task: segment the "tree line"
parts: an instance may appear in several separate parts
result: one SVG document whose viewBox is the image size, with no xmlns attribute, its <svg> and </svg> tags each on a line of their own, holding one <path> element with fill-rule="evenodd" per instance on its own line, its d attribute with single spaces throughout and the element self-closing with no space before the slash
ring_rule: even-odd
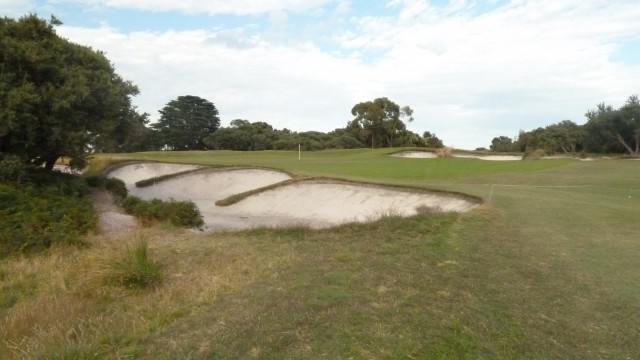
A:
<svg viewBox="0 0 640 360">
<path fill-rule="evenodd" d="M 189 95 L 180 97 L 171 101 L 160 111 L 161 117 L 157 123 L 151 124 L 150 131 L 146 133 L 147 138 L 138 142 L 152 147 L 146 150 L 225 150 L 248 151 L 271 150 L 293 150 L 299 148 L 310 151 L 328 149 L 346 149 L 368 147 L 387 147 L 404 146 L 442 148 L 443 142 L 434 134 L 426 132 L 421 136 L 408 130 L 405 123 L 413 120 L 413 110 L 408 106 L 401 107 L 386 97 L 356 104 L 351 111 L 355 118 L 347 123 L 346 128 L 339 128 L 327 133 L 316 131 L 296 132 L 285 128 L 280 130 L 265 122 L 259 121 L 254 122 L 244 119 L 231 120 L 229 127 L 220 127 L 219 112 L 213 103 L 197 96 Z"/>
<path fill-rule="evenodd" d="M 617 109 L 603 103 L 599 104 L 595 109 L 588 110 L 585 115 L 588 121 L 583 125 L 579 125 L 569 120 L 563 121 L 529 131 L 521 131 L 515 140 L 505 136 L 494 137 L 489 148 L 493 151 L 506 152 L 530 152 L 538 150 L 543 151 L 547 154 L 564 154 L 574 156 L 577 152 L 626 154 L 635 157 L 640 156 L 640 101 L 637 95 L 630 95 L 624 105 Z"/>
<path fill-rule="evenodd" d="M 62 23 L 53 16 L 48 21 L 31 14 L 18 19 L 0 18 L 0 164 L 24 164 L 51 169 L 60 157 L 68 157 L 72 167 L 82 168 L 89 154 L 101 152 L 111 153 L 156 150 L 289 150 L 301 148 L 308 150 L 392 147 L 398 146 L 440 148 L 444 143 L 434 134 L 427 131 L 421 135 L 408 130 L 407 124 L 413 122 L 414 111 L 408 106 L 401 106 L 385 97 L 355 104 L 351 110 L 352 119 L 345 126 L 326 133 L 314 131 L 297 132 L 286 129 L 276 129 L 266 122 L 235 119 L 226 127 L 220 127 L 219 111 L 211 101 L 192 95 L 179 96 L 161 108 L 159 121 L 150 124 L 149 114 L 139 112 L 130 99 L 140 92 L 135 85 L 116 74 L 113 66 L 103 53 L 71 42 L 57 35 L 54 27 Z M 549 153 L 574 154 L 578 151 L 624 153 L 640 156 L 640 104 L 637 95 L 629 97 L 625 105 L 617 109 L 601 104 L 586 113 L 587 123 L 581 126 L 568 120 L 530 131 L 521 131 L 516 140 L 503 136 L 493 138 L 490 148 L 494 151 L 530 151 L 541 149 Z"/>
<path fill-rule="evenodd" d="M 166 104 L 159 112 L 161 116 L 156 123 L 150 123 L 149 114 L 140 112 L 132 103 L 132 97 L 138 95 L 139 90 L 132 82 L 125 80 L 115 72 L 114 67 L 102 52 L 69 41 L 57 35 L 54 28 L 62 23 L 53 15 L 49 21 L 30 14 L 17 19 L 5 17 L 0 19 L 0 161 L 23 164 L 51 169 L 60 157 L 68 158 L 72 167 L 82 168 L 88 155 L 101 152 L 115 153 L 154 150 L 196 150 L 215 149 L 244 150 L 297 149 L 300 145 L 306 150 L 319 150 L 329 148 L 343 148 L 405 146 L 443 147 L 442 141 L 428 131 L 421 136 L 408 130 L 405 123 L 413 121 L 413 110 L 408 106 L 401 107 L 385 97 L 356 104 L 350 113 L 355 117 L 345 127 L 328 133 L 310 131 L 298 133 L 287 129 L 279 130 L 264 122 L 251 122 L 241 119 L 232 120 L 229 127 L 220 127 L 219 111 L 212 102 L 194 95 L 180 96 Z"/>
</svg>

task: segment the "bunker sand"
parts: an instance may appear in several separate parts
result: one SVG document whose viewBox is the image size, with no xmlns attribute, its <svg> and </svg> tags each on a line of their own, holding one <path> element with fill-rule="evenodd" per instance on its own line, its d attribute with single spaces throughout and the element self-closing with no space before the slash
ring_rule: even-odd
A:
<svg viewBox="0 0 640 360">
<path fill-rule="evenodd" d="M 205 224 L 203 229 L 210 232 L 246 229 L 256 227 L 278 227 L 300 225 L 315 228 L 325 228 L 348 222 L 363 222 L 375 220 L 385 215 L 414 216 L 420 208 L 461 212 L 468 211 L 479 205 L 479 201 L 454 194 L 418 191 L 373 185 L 364 185 L 324 179 L 293 181 L 291 175 L 278 171 L 252 168 L 217 169 L 191 165 L 156 163 L 125 164 L 109 172 L 108 176 L 122 179 L 131 194 L 146 199 L 162 199 L 191 200 L 197 205 L 203 216 Z M 227 206 L 217 206 L 216 201 L 257 189 L 264 189 L 245 196 L 237 202 Z M 136 187 L 136 182 L 171 174 L 179 175 L 154 182 L 147 187 Z M 188 173 L 177 174 L 189 170 L 198 170 Z"/>
</svg>

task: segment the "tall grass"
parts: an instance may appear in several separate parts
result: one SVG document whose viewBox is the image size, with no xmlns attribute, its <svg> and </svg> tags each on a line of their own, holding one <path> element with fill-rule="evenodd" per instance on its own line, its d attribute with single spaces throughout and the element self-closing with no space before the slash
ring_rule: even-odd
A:
<svg viewBox="0 0 640 360">
<path fill-rule="evenodd" d="M 156 262 L 151 259 L 148 243 L 143 237 L 136 239 L 133 245 L 128 246 L 122 253 L 117 253 L 99 261 L 99 265 L 93 276 L 99 283 L 107 285 L 117 286 L 129 289 L 145 289 L 152 288 L 160 284 L 163 278 L 163 274 L 161 266 Z"/>
</svg>

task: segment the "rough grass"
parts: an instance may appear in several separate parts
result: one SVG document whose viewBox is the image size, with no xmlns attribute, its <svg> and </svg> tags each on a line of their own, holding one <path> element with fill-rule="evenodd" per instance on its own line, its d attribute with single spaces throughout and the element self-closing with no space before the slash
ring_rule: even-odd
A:
<svg viewBox="0 0 640 360">
<path fill-rule="evenodd" d="M 466 192 L 488 198 L 493 186 L 491 202 L 468 214 L 424 213 L 406 219 L 389 216 L 370 224 L 352 224 L 325 230 L 311 230 L 300 227 L 203 235 L 161 226 L 144 229 L 142 234 L 123 238 L 92 237 L 86 240 L 93 245 L 87 249 L 54 248 L 47 254 L 3 260 L 0 264 L 0 286 L 13 294 L 0 311 L 0 358 L 140 358 L 144 359 L 279 358 L 315 358 L 540 359 L 635 359 L 640 355 L 640 279 L 637 275 L 640 262 L 640 228 L 637 224 L 637 210 L 640 206 L 639 163 L 632 161 L 572 162 L 541 159 L 543 167 L 536 170 L 512 161 L 513 169 L 492 174 L 472 168 L 467 175 L 446 179 L 395 175 L 396 183 Z M 97 259 L 123 254 L 139 236 L 145 236 L 152 258 L 160 261 L 165 275 L 161 286 L 133 291 L 110 285 L 96 285 L 93 275 L 100 267 Z M 352 156 L 371 161 L 377 156 L 354 152 Z M 435 159 L 455 168 L 460 159 Z M 494 168 L 490 161 L 472 165 Z M 355 161 L 348 154 L 344 163 Z"/>
</svg>

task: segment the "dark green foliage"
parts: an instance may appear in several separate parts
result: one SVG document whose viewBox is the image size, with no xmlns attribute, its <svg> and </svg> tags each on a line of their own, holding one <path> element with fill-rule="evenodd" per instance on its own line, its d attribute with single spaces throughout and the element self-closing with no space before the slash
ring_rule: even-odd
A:
<svg viewBox="0 0 640 360">
<path fill-rule="evenodd" d="M 501 136 L 497 137 L 494 137 L 490 146 L 491 151 L 500 152 L 508 152 L 515 151 L 516 149 L 516 145 L 514 144 L 512 139 L 506 136 Z"/>
<path fill-rule="evenodd" d="M 258 122 L 250 123 L 248 120 L 236 119 L 231 121 L 231 126 L 227 128 L 221 128 L 209 135 L 203 139 L 204 143 L 209 149 L 222 150 L 237 150 L 242 151 L 251 150 L 256 151 L 273 149 L 273 145 L 278 139 L 280 135 L 278 131 L 273 129 L 272 126 L 264 122 Z"/>
<path fill-rule="evenodd" d="M 517 140 L 514 144 L 514 151 L 521 151 L 526 153 L 530 153 L 538 149 L 542 149 L 546 154 L 555 154 L 557 153 L 569 155 L 573 155 L 584 147 L 584 129 L 568 119 L 561 122 L 527 132 L 521 131 Z"/>
<path fill-rule="evenodd" d="M 168 202 L 157 199 L 153 199 L 149 201 L 133 196 L 127 196 L 123 202 L 122 205 L 126 212 L 140 218 L 144 221 L 167 221 L 176 226 L 183 226 L 187 227 L 194 226 L 198 227 L 204 224 L 201 214 L 194 203 L 190 201 L 177 201 L 172 199 Z"/>
<path fill-rule="evenodd" d="M 587 123 L 581 126 L 569 120 L 565 120 L 554 124 L 528 131 L 520 131 L 517 141 L 513 142 L 507 137 L 503 136 L 494 138 L 492 142 L 491 149 L 495 151 L 517 151 L 531 153 L 539 148 L 549 155 L 558 153 L 574 156 L 582 152 L 603 153 L 626 153 L 632 157 L 640 157 L 640 100 L 637 95 L 631 95 L 623 106 L 617 109 L 603 103 L 599 104 L 595 109 L 586 112 Z"/>
<path fill-rule="evenodd" d="M 586 114 L 588 121 L 584 126 L 586 137 L 586 143 L 588 150 L 599 152 L 613 152 L 622 153 L 626 152 L 631 156 L 640 156 L 640 100 L 636 94 L 628 98 L 624 106 L 618 109 L 615 109 L 602 103 L 598 105 L 597 109 L 588 111 Z"/>
<path fill-rule="evenodd" d="M 56 34 L 55 27 L 61 23 L 55 18 L 48 22 L 33 15 L 27 15 L 17 20 L 5 17 L 0 19 L 0 153 L 18 155 L 23 162 L 52 169 L 57 159 L 62 156 L 70 157 L 70 167 L 82 168 L 90 147 L 101 149 L 106 142 L 126 133 L 130 128 L 126 124 L 144 122 L 145 117 L 137 114 L 130 100 L 130 96 L 138 94 L 138 90 L 134 85 L 115 74 L 113 66 L 103 54 L 88 47 L 72 43 Z"/>
<path fill-rule="evenodd" d="M 27 170 L 28 168 L 21 159 L 20 157 L 16 156 L 8 155 L 3 157 L 0 153 L 0 182 L 19 182 L 27 176 Z"/>
<path fill-rule="evenodd" d="M 442 140 L 437 137 L 436 134 L 432 133 L 428 131 L 423 132 L 423 137 L 424 145 L 429 148 L 443 148 L 444 146 Z"/>
<path fill-rule="evenodd" d="M 205 150 L 204 137 L 217 130 L 220 124 L 219 113 L 214 104 L 207 100 L 196 96 L 188 95 L 186 96 L 180 96 L 176 99 L 169 102 L 160 112 L 161 116 L 158 122 L 152 126 L 157 131 L 161 142 L 167 149 L 174 150 Z"/>
<path fill-rule="evenodd" d="M 403 136 L 406 129 L 406 124 L 400 119 L 403 118 L 409 122 L 413 122 L 413 110 L 408 106 L 400 107 L 399 105 L 385 97 L 381 97 L 372 101 L 362 102 L 357 104 L 352 108 L 351 113 L 355 118 L 349 122 L 346 129 L 354 137 L 364 142 L 367 146 L 372 148 L 379 147 L 391 147 L 400 145 L 398 141 L 404 142 Z"/>
<path fill-rule="evenodd" d="M 128 194 L 128 191 L 125 184 L 122 180 L 115 178 L 109 178 L 105 176 L 101 175 L 91 176 L 85 178 L 89 186 L 97 188 L 103 188 L 107 190 L 121 200 L 126 198 Z"/>
<path fill-rule="evenodd" d="M 11 253 L 35 251 L 47 248 L 54 244 L 77 244 L 82 243 L 82 236 L 96 227 L 97 218 L 93 211 L 91 198 L 85 181 L 72 175 L 52 173 L 43 171 L 32 171 L 23 183 L 0 183 L 0 257 Z"/>
<path fill-rule="evenodd" d="M 351 149 L 365 147 L 365 142 L 358 139 L 353 129 L 339 129 L 326 133 L 316 131 L 294 132 L 287 129 L 279 130 L 264 122 L 251 122 L 247 120 L 238 119 L 231 121 L 230 127 L 220 128 L 202 140 L 208 149 L 215 150 L 255 151 L 264 150 L 292 150 L 315 151 L 329 149 Z M 401 146 L 424 147 L 426 142 L 418 135 L 399 126 L 394 132 L 392 137 L 389 133 L 389 139 L 393 139 L 394 146 Z M 433 143 L 433 147 L 437 147 L 439 139 L 435 138 L 437 141 Z"/>
</svg>

